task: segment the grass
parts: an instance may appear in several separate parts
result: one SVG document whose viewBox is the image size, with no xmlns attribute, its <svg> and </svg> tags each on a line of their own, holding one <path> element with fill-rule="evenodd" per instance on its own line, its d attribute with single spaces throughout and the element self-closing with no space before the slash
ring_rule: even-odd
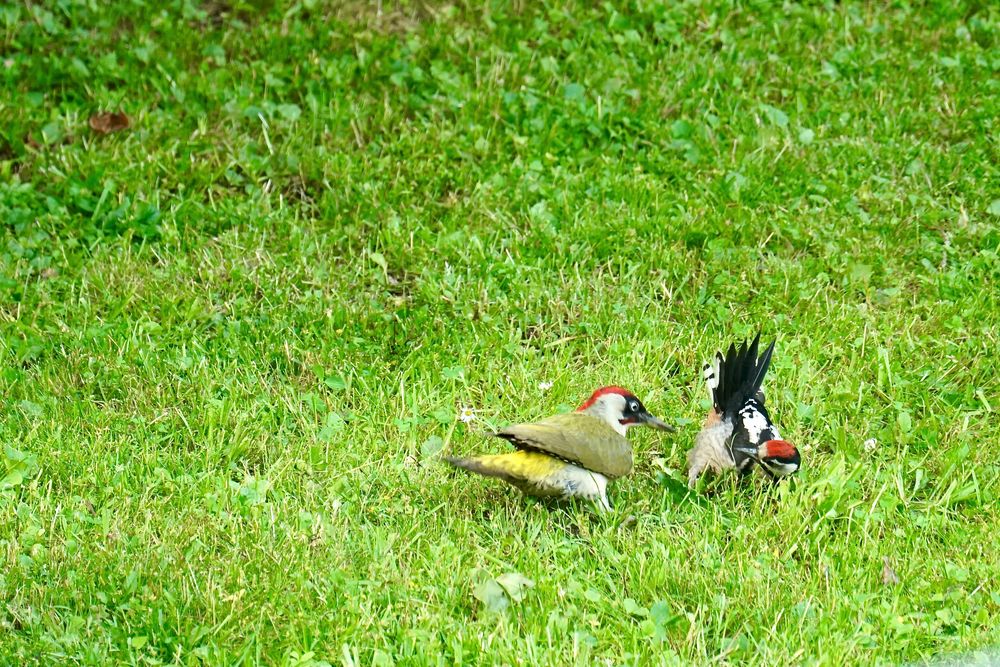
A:
<svg viewBox="0 0 1000 667">
<path fill-rule="evenodd" d="M 0 655 L 4 664 L 363 665 L 416 664 L 898 664 L 1000 644 L 998 285 L 1000 274 L 1000 12 L 993 3 L 712 2 L 392 4 L 50 1 L 0 7 L 0 533 Z M 507 486 L 448 470 L 440 454 L 504 450 L 490 428 L 566 410 L 609 382 L 624 384 L 680 429 L 676 435 L 636 433 L 637 471 L 611 488 L 612 515 L 526 500 Z M 778 489 L 720 479 L 694 496 L 681 489 L 684 459 L 707 405 L 698 369 L 714 350 L 760 329 L 779 342 L 767 385 L 773 416 L 805 455 L 799 478 Z M 87 126 L 92 115 L 122 110 L 130 127 L 103 135 Z M 478 411 L 469 426 L 455 420 L 462 406 Z"/>
</svg>

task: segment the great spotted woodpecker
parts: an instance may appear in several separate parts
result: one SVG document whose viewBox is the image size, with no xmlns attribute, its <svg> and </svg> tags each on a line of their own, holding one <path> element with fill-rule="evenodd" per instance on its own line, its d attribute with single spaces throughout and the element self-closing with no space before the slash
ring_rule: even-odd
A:
<svg viewBox="0 0 1000 667">
<path fill-rule="evenodd" d="M 782 439 L 767 410 L 761 386 L 769 365 L 774 348 L 774 341 L 758 357 L 759 333 L 748 347 L 745 341 L 738 348 L 731 344 L 725 356 L 717 352 L 713 363 L 704 365 L 704 376 L 713 405 L 688 455 L 688 485 L 693 487 L 704 470 L 718 472 L 732 468 L 743 474 L 749 473 L 756 463 L 767 476 L 775 480 L 786 477 L 796 472 L 800 465 L 800 453 L 790 442 Z"/>
</svg>

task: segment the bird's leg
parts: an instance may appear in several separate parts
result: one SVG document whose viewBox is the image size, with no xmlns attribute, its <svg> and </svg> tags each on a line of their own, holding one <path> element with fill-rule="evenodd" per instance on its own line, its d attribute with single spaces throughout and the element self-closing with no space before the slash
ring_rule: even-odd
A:
<svg viewBox="0 0 1000 667">
<path fill-rule="evenodd" d="M 596 505 L 600 512 L 610 512 L 612 508 L 611 507 L 607 497 L 606 493 L 600 496 L 597 500 Z"/>
<path fill-rule="evenodd" d="M 699 461 L 691 465 L 689 470 L 688 481 L 688 486 L 693 489 L 696 485 L 697 481 L 705 467 L 705 461 Z"/>
</svg>

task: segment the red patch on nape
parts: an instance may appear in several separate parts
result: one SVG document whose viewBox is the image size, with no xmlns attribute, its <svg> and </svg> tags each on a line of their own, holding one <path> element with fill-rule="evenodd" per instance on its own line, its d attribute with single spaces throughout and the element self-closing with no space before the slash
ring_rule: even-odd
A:
<svg viewBox="0 0 1000 667">
<path fill-rule="evenodd" d="M 771 440 L 765 443 L 766 447 L 766 458 L 776 458 L 787 459 L 794 458 L 796 450 L 792 444 L 783 440 Z"/>
<path fill-rule="evenodd" d="M 628 398 L 635 398 L 634 394 L 630 391 L 622 387 L 612 385 L 599 388 L 582 404 L 577 409 L 578 412 L 583 411 L 591 406 L 602 396 L 609 394 L 618 394 Z"/>
</svg>

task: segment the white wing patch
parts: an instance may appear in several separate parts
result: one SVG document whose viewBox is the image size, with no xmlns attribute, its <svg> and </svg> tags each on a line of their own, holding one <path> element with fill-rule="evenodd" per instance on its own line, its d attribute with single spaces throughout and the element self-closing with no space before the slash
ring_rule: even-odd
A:
<svg viewBox="0 0 1000 667">
<path fill-rule="evenodd" d="M 719 383 L 719 361 L 717 357 L 712 364 L 705 364 L 703 368 L 703 376 L 705 380 L 710 400 L 714 402 L 714 392 Z"/>
<path fill-rule="evenodd" d="M 768 422 L 765 416 L 751 404 L 746 406 L 738 413 L 747 432 L 750 442 L 756 444 L 760 443 L 761 434 L 766 430 L 770 429 L 776 438 L 778 437 L 776 431 Z"/>
</svg>

